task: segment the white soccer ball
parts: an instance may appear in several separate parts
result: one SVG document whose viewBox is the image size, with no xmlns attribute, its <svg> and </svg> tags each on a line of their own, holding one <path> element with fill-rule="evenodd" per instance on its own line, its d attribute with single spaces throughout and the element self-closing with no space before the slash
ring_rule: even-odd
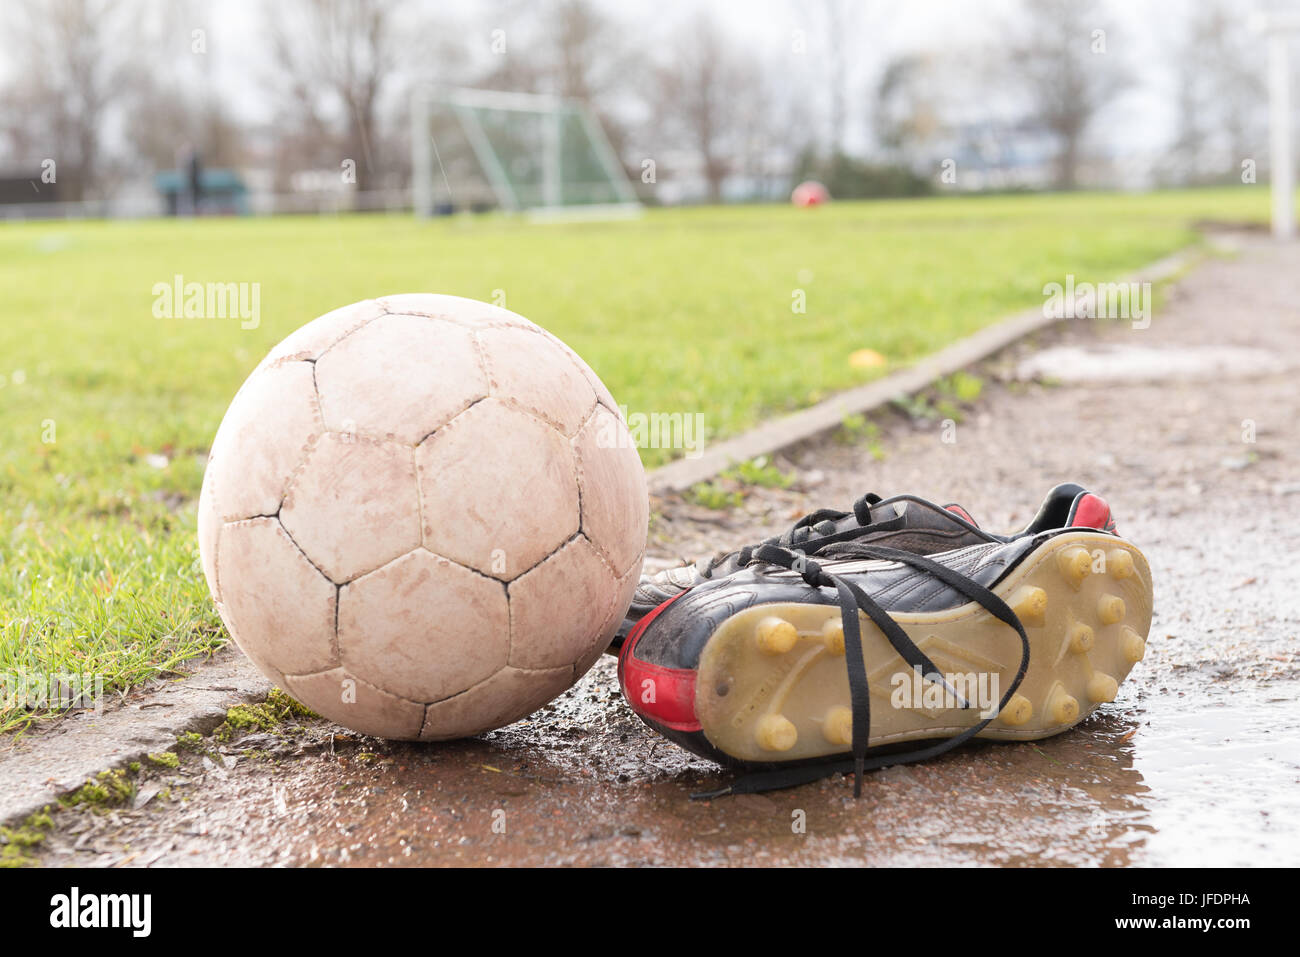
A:
<svg viewBox="0 0 1300 957">
<path fill-rule="evenodd" d="M 271 680 L 311 709 L 355 731 L 396 739 L 448 739 L 495 729 L 527 715 L 566 690 L 598 659 L 623 617 L 639 576 L 647 534 L 648 506 L 644 471 L 613 398 L 590 368 L 561 341 L 519 315 L 478 301 L 440 295 L 397 295 L 344 307 L 304 325 L 273 350 L 239 390 L 214 439 L 199 505 L 199 536 L 204 573 L 223 620 L 238 646 Z"/>
</svg>

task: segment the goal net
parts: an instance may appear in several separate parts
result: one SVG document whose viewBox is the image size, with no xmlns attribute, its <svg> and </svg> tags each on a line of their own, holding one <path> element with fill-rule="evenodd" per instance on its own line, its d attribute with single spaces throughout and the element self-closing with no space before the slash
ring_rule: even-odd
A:
<svg viewBox="0 0 1300 957">
<path fill-rule="evenodd" d="M 592 111 L 580 102 L 544 95 L 478 90 L 426 90 L 415 93 L 412 105 L 412 163 L 414 208 L 418 216 L 495 206 L 506 210 L 548 214 L 624 214 L 640 210 L 639 202 L 622 166 Z"/>
</svg>

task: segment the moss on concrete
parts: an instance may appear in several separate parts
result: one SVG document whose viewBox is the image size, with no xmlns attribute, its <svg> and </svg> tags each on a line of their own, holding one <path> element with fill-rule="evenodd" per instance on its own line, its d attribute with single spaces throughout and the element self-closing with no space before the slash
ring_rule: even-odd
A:
<svg viewBox="0 0 1300 957">
<path fill-rule="evenodd" d="M 261 703 L 238 705 L 228 709 L 225 721 L 214 731 L 213 736 L 216 741 L 225 743 L 244 733 L 255 731 L 272 731 L 292 717 L 316 718 L 316 714 L 276 687 L 270 691 L 266 700 Z"/>
<path fill-rule="evenodd" d="M 0 868 L 12 868 L 36 866 L 38 862 L 32 851 L 45 840 L 47 834 L 53 827 L 53 819 L 50 806 L 46 806 L 31 815 L 18 827 L 0 827 Z"/>
<path fill-rule="evenodd" d="M 83 805 L 96 809 L 106 809 L 124 804 L 134 796 L 136 788 L 129 769 L 115 769 L 102 772 L 93 779 L 87 781 L 78 789 L 60 798 L 60 803 L 65 807 L 73 807 Z"/>
</svg>

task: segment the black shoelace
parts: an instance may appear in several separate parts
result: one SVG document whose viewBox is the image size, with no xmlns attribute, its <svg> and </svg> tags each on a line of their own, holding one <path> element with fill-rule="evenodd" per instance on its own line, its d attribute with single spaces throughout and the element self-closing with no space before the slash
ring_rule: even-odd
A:
<svg viewBox="0 0 1300 957">
<path fill-rule="evenodd" d="M 851 512 L 831 509 L 820 509 L 802 517 L 782 534 L 742 548 L 733 553 L 720 553 L 697 568 L 702 577 L 710 579 L 714 570 L 735 554 L 738 568 L 749 564 L 760 549 L 766 546 L 775 546 L 787 549 L 796 549 L 806 555 L 816 554 L 829 545 L 858 538 L 868 526 L 874 531 L 885 531 L 902 525 L 902 517 L 876 522 L 870 508 L 883 500 L 877 493 L 866 493 L 853 503 Z M 836 524 L 852 514 L 858 526 L 842 531 L 836 531 Z"/>
<path fill-rule="evenodd" d="M 934 664 L 875 600 L 848 579 L 828 572 L 804 554 L 766 543 L 755 551 L 754 559 L 798 572 L 806 583 L 815 588 L 832 587 L 837 590 L 844 634 L 852 719 L 851 760 L 833 761 L 747 774 L 721 790 L 692 795 L 698 799 L 779 789 L 811 782 L 838 773 L 854 773 L 854 796 L 859 798 L 865 770 L 925 760 L 942 754 L 970 740 L 997 718 L 1016 692 L 1027 671 L 1030 653 L 1027 633 L 1013 610 L 989 589 L 946 566 L 922 556 L 892 548 L 857 542 L 837 550 L 840 556 L 902 562 L 932 574 L 955 591 L 976 602 L 1017 632 L 1022 645 L 1022 658 L 1014 680 L 1000 700 L 996 712 L 967 729 L 936 744 L 909 751 L 869 757 L 870 699 L 858 615 L 860 609 L 880 630 L 909 667 L 920 669 L 924 678 L 938 683 L 965 708 L 972 706 L 953 689 Z"/>
</svg>

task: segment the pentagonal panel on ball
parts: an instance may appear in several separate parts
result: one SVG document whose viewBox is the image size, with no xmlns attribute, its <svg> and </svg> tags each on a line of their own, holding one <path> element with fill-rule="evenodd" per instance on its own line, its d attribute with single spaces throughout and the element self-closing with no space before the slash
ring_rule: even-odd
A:
<svg viewBox="0 0 1300 957">
<path fill-rule="evenodd" d="M 376 441 L 357 436 L 326 433 L 314 445 L 290 486 L 280 516 L 284 526 L 313 563 L 333 581 L 341 584 L 372 570 L 413 549 L 420 543 L 420 507 L 411 448 L 397 443 Z"/>
<path fill-rule="evenodd" d="M 602 406 L 598 408 L 574 439 L 582 501 L 582 529 L 595 547 L 621 577 L 642 558 L 647 535 L 649 512 L 645 475 L 638 453 L 623 421 Z"/>
<path fill-rule="evenodd" d="M 505 590 L 501 583 L 478 574 L 420 548 L 347 585 L 340 591 L 339 646 L 342 663 L 358 676 L 387 691 L 412 700 L 427 702 L 451 696 L 487 678 L 506 664 L 509 645 L 509 620 Z"/>
<path fill-rule="evenodd" d="M 218 514 L 225 522 L 277 513 L 291 474 L 304 455 L 310 440 L 322 430 L 310 363 L 289 361 L 278 365 L 258 367 L 240 389 L 227 412 L 216 435 L 206 468 L 211 475 L 210 492 Z"/>
<path fill-rule="evenodd" d="M 308 561 L 275 518 L 262 518 L 228 524 L 221 530 L 221 555 L 217 573 L 223 606 L 235 641 L 256 664 L 268 664 L 275 672 L 288 673 L 321 670 L 333 666 L 337 589 Z"/>
<path fill-rule="evenodd" d="M 465 693 L 428 705 L 420 739 L 425 740 L 443 740 L 462 737 L 496 729 L 530 714 L 564 692 L 573 682 L 572 666 L 554 669 L 528 670 L 506 667 Z"/>
<path fill-rule="evenodd" d="M 395 740 L 411 740 L 419 737 L 424 717 L 424 705 L 386 692 L 351 674 L 343 667 L 315 674 L 285 676 L 285 690 L 303 704 L 325 717 L 357 732 Z"/>
<path fill-rule="evenodd" d="M 579 536 L 509 584 L 511 646 L 509 662 L 513 667 L 534 668 L 570 666 L 587 655 L 601 639 L 600 631 L 615 599 L 619 583 L 608 566 L 585 538 Z"/>
<path fill-rule="evenodd" d="M 316 364 L 316 382 L 325 423 L 328 429 L 389 438 L 414 445 L 489 391 L 472 333 L 449 321 L 409 315 L 386 315 L 371 322 L 323 354 Z"/>
<path fill-rule="evenodd" d="M 477 334 L 482 347 L 492 394 L 509 402 L 552 424 L 566 435 L 571 435 L 579 429 L 596 403 L 595 393 L 580 369 L 561 346 L 537 329 L 504 326 L 481 329 Z"/>
<path fill-rule="evenodd" d="M 577 532 L 579 519 L 578 489 L 569 441 L 548 424 L 490 398 L 463 413 L 420 445 L 415 455 L 423 501 L 424 543 L 431 550 L 500 580 L 509 580 L 542 560 Z"/>
</svg>

